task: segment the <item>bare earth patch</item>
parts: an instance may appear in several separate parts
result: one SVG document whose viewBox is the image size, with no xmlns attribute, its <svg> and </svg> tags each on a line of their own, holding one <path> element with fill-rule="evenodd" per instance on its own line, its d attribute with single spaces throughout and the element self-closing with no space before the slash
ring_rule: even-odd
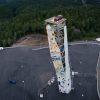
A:
<svg viewBox="0 0 100 100">
<path fill-rule="evenodd" d="M 39 47 L 44 46 L 42 47 L 47 46 L 48 46 L 47 36 L 45 35 L 36 34 L 32 35 L 28 35 L 24 37 L 23 37 L 17 41 L 15 41 L 17 42 L 12 45 L 13 47 L 20 46 L 26 46 Z"/>
</svg>

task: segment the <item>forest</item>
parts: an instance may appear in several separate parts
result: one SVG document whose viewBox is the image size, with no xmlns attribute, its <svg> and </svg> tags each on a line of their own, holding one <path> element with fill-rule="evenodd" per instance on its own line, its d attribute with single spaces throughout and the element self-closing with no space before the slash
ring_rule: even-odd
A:
<svg viewBox="0 0 100 100">
<path fill-rule="evenodd" d="M 31 34 L 46 34 L 45 25 L 45 24 L 44 20 L 50 17 L 57 15 L 62 15 L 67 19 L 68 33 L 68 37 L 69 41 L 91 39 L 95 39 L 95 38 L 100 36 L 100 7 L 99 2 L 95 2 L 95 0 L 92 1 L 92 2 L 88 0 L 84 4 L 80 1 L 82 0 L 72 0 L 75 2 L 71 2 L 71 0 L 49 0 L 51 1 L 43 0 L 0 0 L 0 46 L 9 46 L 15 42 L 20 38 L 26 35 Z"/>
</svg>

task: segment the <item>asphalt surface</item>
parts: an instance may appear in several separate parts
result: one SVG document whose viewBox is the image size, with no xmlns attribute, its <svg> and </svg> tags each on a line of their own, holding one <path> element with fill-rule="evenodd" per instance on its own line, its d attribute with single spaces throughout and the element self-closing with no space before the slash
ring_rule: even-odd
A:
<svg viewBox="0 0 100 100">
<path fill-rule="evenodd" d="M 57 80 L 55 78 L 55 82 L 50 85 L 50 86 L 47 84 L 49 80 L 53 77 L 57 78 L 56 77 L 55 72 L 50 56 L 49 51 L 49 49 L 47 48 L 36 50 L 30 47 L 18 47 L 6 49 L 0 51 L 0 100 L 99 100 L 98 94 L 97 91 L 97 75 L 96 70 L 97 64 L 100 48 L 100 46 L 96 44 L 81 44 L 75 45 L 69 45 L 69 52 L 70 60 L 73 71 L 78 72 L 78 75 L 75 75 L 73 78 L 73 86 L 75 89 L 69 94 L 68 95 L 66 94 L 59 93 L 57 84 Z M 42 98 L 40 98 L 40 94 L 42 94 Z"/>
</svg>

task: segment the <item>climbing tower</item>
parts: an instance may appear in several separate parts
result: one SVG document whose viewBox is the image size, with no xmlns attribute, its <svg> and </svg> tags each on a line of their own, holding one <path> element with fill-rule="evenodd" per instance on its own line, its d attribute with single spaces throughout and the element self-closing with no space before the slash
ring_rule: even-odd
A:
<svg viewBox="0 0 100 100">
<path fill-rule="evenodd" d="M 45 19 L 46 24 L 46 28 L 47 32 L 49 45 L 51 57 L 53 62 L 54 67 L 56 72 L 57 78 L 58 81 L 59 91 L 63 93 L 67 93 L 68 94 L 71 90 L 71 71 L 69 62 L 68 49 L 67 31 L 66 20 L 62 15 L 57 15 L 59 16 L 55 16 L 46 20 Z"/>
</svg>

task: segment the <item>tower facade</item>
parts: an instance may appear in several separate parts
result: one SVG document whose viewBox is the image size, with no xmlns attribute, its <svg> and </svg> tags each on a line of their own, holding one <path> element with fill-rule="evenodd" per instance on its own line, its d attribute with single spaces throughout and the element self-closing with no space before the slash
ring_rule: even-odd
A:
<svg viewBox="0 0 100 100">
<path fill-rule="evenodd" d="M 56 72 L 58 83 L 59 91 L 63 93 L 67 93 L 68 94 L 71 90 L 71 71 L 69 63 L 68 52 L 68 48 L 67 33 L 66 19 L 62 17 L 64 16 L 60 15 L 57 15 L 59 16 L 55 16 L 46 20 L 45 19 L 46 24 L 46 28 L 47 32 L 49 45 L 51 57 L 53 62 L 54 67 Z"/>
</svg>

